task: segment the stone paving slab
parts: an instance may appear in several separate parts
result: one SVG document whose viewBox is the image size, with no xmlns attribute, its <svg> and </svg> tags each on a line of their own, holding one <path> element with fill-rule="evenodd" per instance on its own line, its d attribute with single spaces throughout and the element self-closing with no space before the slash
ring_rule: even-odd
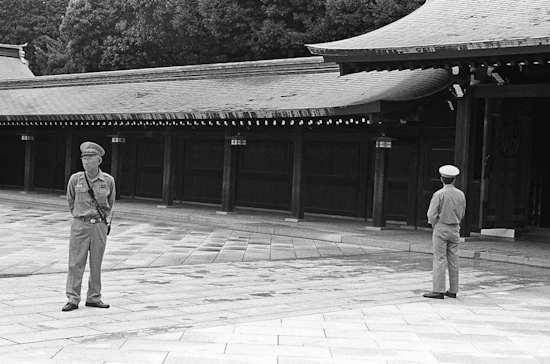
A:
<svg viewBox="0 0 550 364">
<path fill-rule="evenodd" d="M 116 222 L 120 217 L 149 222 L 159 222 L 173 221 L 184 225 L 202 223 L 209 226 L 215 226 L 244 233 L 301 238 L 318 241 L 329 241 L 354 245 L 376 247 L 431 254 L 431 229 L 411 229 L 404 225 L 389 222 L 386 230 L 372 229 L 370 221 L 313 215 L 307 215 L 303 221 L 295 222 L 286 221 L 289 213 L 248 209 L 237 209 L 235 213 L 224 215 L 217 214 L 218 206 L 180 203 L 169 207 L 158 208 L 158 202 L 146 200 L 124 199 L 117 202 L 115 208 L 115 226 L 122 232 L 127 227 Z M 465 258 L 497 261 L 550 268 L 550 241 L 531 241 L 488 237 L 474 234 L 461 243 L 460 255 Z M 23 194 L 16 190 L 0 189 L 0 201 L 31 204 L 35 206 L 46 206 L 59 208 L 60 215 L 44 219 L 53 224 L 64 224 L 56 218 L 63 216 L 67 210 L 65 198 L 58 193 L 42 192 Z M 173 239 L 177 237 L 164 236 L 164 239 Z M 203 258 L 208 262 L 208 254 Z M 263 251 L 262 257 L 268 259 Z M 161 228 L 156 233 L 163 233 Z"/>
<path fill-rule="evenodd" d="M 340 234 L 340 239 L 322 240 L 294 235 L 291 228 L 283 235 L 232 229 L 232 219 L 239 220 L 244 217 L 225 217 L 217 224 L 189 219 L 181 221 L 170 218 L 145 220 L 138 215 L 119 216 L 109 240 L 103 276 L 104 300 L 112 305 L 108 310 L 84 307 L 68 313 L 63 312 L 69 218 L 64 206 L 55 204 L 28 205 L 28 201 L 0 200 L 0 361 L 8 363 L 91 363 L 95 364 L 132 363 L 293 363 L 550 363 L 550 269 L 491 260 L 493 256 L 461 258 L 461 290 L 457 299 L 427 300 L 420 295 L 431 288 L 431 255 L 412 251 L 428 232 L 366 231 L 360 243 L 345 241 L 358 231 L 358 221 L 344 221 L 340 227 L 332 220 L 322 226 Z M 410 244 L 403 251 L 387 248 Z"/>
<path fill-rule="evenodd" d="M 373 247 L 352 244 L 234 230 L 221 226 L 200 224 L 188 221 L 181 223 L 154 220 L 150 222 L 132 220 L 122 217 L 116 220 L 109 238 L 103 264 L 103 271 L 146 267 L 156 267 L 182 264 L 187 265 L 241 261 L 252 261 L 266 259 L 288 259 L 360 254 L 381 249 Z M 66 272 L 68 241 L 71 218 L 69 214 L 60 207 L 44 205 L 36 206 L 0 200 L 0 234 L 2 243 L 0 247 L 0 276 L 54 273 Z"/>
<path fill-rule="evenodd" d="M 3 358 L 21 357 L 30 362 L 58 363 L 70 357 L 78 361 L 86 357 L 75 354 L 100 352 L 98 359 L 113 351 L 129 352 L 121 357 L 130 360 L 141 349 L 148 362 L 157 363 L 155 353 L 164 352 L 164 362 L 185 362 L 186 355 L 197 358 L 203 355 L 222 363 L 224 354 L 245 362 L 263 362 L 254 358 L 254 353 L 291 361 L 297 358 L 312 360 L 320 357 L 310 354 L 317 347 L 326 348 L 331 355 L 321 357 L 335 362 L 340 359 L 412 360 L 438 362 L 437 354 L 472 352 L 479 360 L 480 350 L 471 346 L 484 341 L 474 339 L 481 337 L 490 343 L 509 342 L 530 338 L 543 343 L 550 338 L 550 271 L 524 266 L 516 272 L 505 263 L 465 260 L 461 271 L 462 289 L 458 299 L 432 301 L 421 298 L 420 294 L 431 286 L 430 257 L 423 254 L 383 251 L 362 256 L 171 266 L 104 272 L 104 296 L 112 306 L 108 311 L 84 307 L 69 313 L 59 311 L 63 303 L 64 274 L 44 274 L 0 279 L 0 292 L 11 292 L 0 300 L 8 305 L 0 320 L 0 352 Z M 125 343 L 117 348 L 97 348 L 102 342 Z M 225 350 L 213 349 L 220 340 L 225 340 Z M 188 346 L 187 337 L 195 335 L 196 345 Z M 157 340 L 146 349 L 141 340 Z M 56 346 L 59 356 L 45 349 Z M 538 348 L 537 355 L 544 357 L 547 351 Z M 42 300 L 32 298 L 37 289 Z M 519 358 L 518 348 L 514 346 L 513 356 Z"/>
</svg>

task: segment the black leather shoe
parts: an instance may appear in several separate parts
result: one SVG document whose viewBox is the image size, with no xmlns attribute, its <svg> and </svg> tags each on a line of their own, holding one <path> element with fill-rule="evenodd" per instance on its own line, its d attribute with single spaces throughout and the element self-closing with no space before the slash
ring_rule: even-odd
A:
<svg viewBox="0 0 550 364">
<path fill-rule="evenodd" d="M 101 301 L 97 302 L 86 302 L 86 304 L 85 305 L 89 307 L 105 308 L 109 308 L 111 306 L 107 304 L 106 304 Z"/>
<path fill-rule="evenodd" d="M 67 312 L 67 311 L 71 311 L 77 309 L 78 309 L 78 305 L 77 305 L 73 303 L 69 302 L 63 306 L 62 311 Z"/>
<path fill-rule="evenodd" d="M 457 298 L 457 294 L 455 293 L 451 293 L 448 291 L 447 290 L 444 294 L 444 296 L 446 296 L 452 298 Z"/>
<path fill-rule="evenodd" d="M 444 299 L 444 293 L 442 293 L 434 292 L 424 293 L 423 297 L 427 298 L 440 299 Z"/>
</svg>

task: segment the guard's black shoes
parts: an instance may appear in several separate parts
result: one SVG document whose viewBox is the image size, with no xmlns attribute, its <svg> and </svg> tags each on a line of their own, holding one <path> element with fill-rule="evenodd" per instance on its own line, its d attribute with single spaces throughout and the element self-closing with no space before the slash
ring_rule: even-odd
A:
<svg viewBox="0 0 550 364">
<path fill-rule="evenodd" d="M 447 290 L 444 294 L 444 296 L 446 296 L 452 298 L 457 298 L 457 294 L 456 293 L 452 293 L 448 291 Z"/>
<path fill-rule="evenodd" d="M 107 304 L 102 302 L 103 301 L 98 301 L 100 302 L 86 302 L 86 304 L 85 305 L 89 307 L 105 308 L 109 308 L 111 306 Z"/>
<path fill-rule="evenodd" d="M 78 309 L 78 305 L 77 305 L 73 303 L 69 302 L 63 306 L 62 311 L 67 312 L 67 311 L 71 311 L 77 309 Z"/>
<path fill-rule="evenodd" d="M 444 293 L 442 293 L 434 292 L 424 293 L 423 297 L 427 298 L 440 299 L 444 299 Z"/>
</svg>

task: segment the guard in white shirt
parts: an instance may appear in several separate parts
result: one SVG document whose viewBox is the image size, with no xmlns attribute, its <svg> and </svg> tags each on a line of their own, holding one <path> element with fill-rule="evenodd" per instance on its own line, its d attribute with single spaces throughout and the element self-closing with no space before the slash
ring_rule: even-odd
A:
<svg viewBox="0 0 550 364">
<path fill-rule="evenodd" d="M 432 225 L 433 229 L 432 242 L 433 240 L 433 291 L 422 295 L 427 298 L 443 299 L 444 296 L 456 298 L 459 286 L 459 262 L 458 251 L 460 236 L 460 224 L 465 215 L 466 201 L 464 193 L 454 186 L 455 179 L 460 173 L 459 169 L 452 165 L 445 165 L 439 168 L 441 182 L 443 183 L 443 188 L 435 192 L 431 200 L 427 214 L 428 222 Z M 446 273 L 447 269 L 449 273 L 449 290 L 446 290 Z"/>
</svg>

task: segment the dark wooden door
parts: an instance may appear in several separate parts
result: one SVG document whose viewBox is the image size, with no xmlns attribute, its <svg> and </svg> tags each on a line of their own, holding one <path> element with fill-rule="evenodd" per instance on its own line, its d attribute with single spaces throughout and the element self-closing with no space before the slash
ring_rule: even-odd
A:
<svg viewBox="0 0 550 364">
<path fill-rule="evenodd" d="M 53 135 L 45 137 L 37 137 L 35 140 L 35 150 L 36 154 L 35 159 L 35 175 L 34 177 L 35 187 L 39 188 L 55 190 L 65 190 L 67 182 L 65 180 L 65 140 L 64 136 Z"/>
<path fill-rule="evenodd" d="M 364 206 L 366 182 L 365 180 L 368 160 L 363 142 L 349 140 L 342 141 L 307 140 L 306 145 L 305 168 L 305 208 L 307 212 L 359 217 Z"/>
<path fill-rule="evenodd" d="M 25 142 L 21 140 L 21 137 L 14 131 L 0 136 L 0 167 L 2 171 L 0 174 L 0 185 L 19 186 L 23 186 L 24 182 L 25 152 Z"/>
<path fill-rule="evenodd" d="M 135 176 L 135 197 L 162 198 L 163 174 L 164 152 L 164 139 L 158 138 L 142 138 L 137 140 Z"/>
<path fill-rule="evenodd" d="M 217 136 L 213 135 L 206 138 L 196 139 L 186 139 L 181 141 L 179 151 L 177 176 L 180 186 L 176 195 L 176 199 L 186 201 L 212 203 L 221 204 L 222 193 L 224 148 L 224 142 L 223 133 Z"/>
<path fill-rule="evenodd" d="M 395 141 L 390 151 L 388 173 L 388 187 L 386 199 L 386 216 L 387 220 L 391 220 L 405 222 L 413 226 L 415 222 L 414 218 L 416 202 L 416 188 L 418 172 L 418 159 L 417 144 Z"/>
<path fill-rule="evenodd" d="M 533 104 L 532 121 L 532 134 L 531 177 L 528 216 L 528 225 L 533 226 L 550 228 L 550 128 L 550 123 L 548 117 L 550 114 L 550 98 L 538 98 L 532 100 Z"/>
<path fill-rule="evenodd" d="M 292 170 L 293 150 L 291 137 L 272 139 L 266 137 L 262 139 L 258 137 L 247 140 L 247 145 L 239 150 L 239 165 L 237 175 L 237 190 L 236 205 L 281 210 L 290 210 L 291 206 L 292 180 Z"/>
<path fill-rule="evenodd" d="M 505 100 L 497 100 L 494 104 L 491 117 L 492 123 L 489 152 L 486 169 L 488 180 L 488 198 L 485 211 L 486 217 L 485 228 L 525 228 L 530 174 L 530 165 L 529 161 L 530 149 L 530 102 L 519 99 L 507 99 Z"/>
</svg>

